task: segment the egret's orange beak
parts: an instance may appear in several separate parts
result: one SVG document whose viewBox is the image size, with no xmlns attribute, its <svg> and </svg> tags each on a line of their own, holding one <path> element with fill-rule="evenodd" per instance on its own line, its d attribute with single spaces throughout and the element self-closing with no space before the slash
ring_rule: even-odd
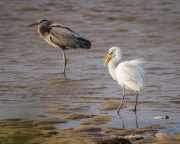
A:
<svg viewBox="0 0 180 144">
<path fill-rule="evenodd" d="M 113 53 L 111 52 L 107 54 L 107 55 L 102 58 L 102 60 L 105 60 L 104 66 L 106 67 L 110 61 L 111 59 L 111 57 Z"/>
<path fill-rule="evenodd" d="M 30 27 L 35 26 L 39 24 L 38 22 L 31 24 L 26 27 Z"/>
</svg>

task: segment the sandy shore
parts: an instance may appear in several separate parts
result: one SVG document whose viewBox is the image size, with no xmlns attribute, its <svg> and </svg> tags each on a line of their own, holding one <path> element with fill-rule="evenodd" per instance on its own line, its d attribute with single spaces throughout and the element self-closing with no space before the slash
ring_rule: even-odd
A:
<svg viewBox="0 0 180 144">
<path fill-rule="evenodd" d="M 120 118 L 117 127 L 107 126 L 115 119 L 117 119 L 117 113 L 112 115 L 112 111 L 117 109 L 119 102 L 116 98 L 108 99 L 110 98 L 97 98 L 94 102 L 92 98 L 86 97 L 79 97 L 74 100 L 74 104 L 68 104 L 67 101 L 59 101 L 53 105 L 53 108 L 44 111 L 43 115 L 40 116 L 41 118 L 37 120 L 26 120 L 17 118 L 0 120 L 0 144 L 109 144 L 104 141 L 113 139 L 118 138 L 124 138 L 130 141 L 128 143 L 139 144 L 150 143 L 159 144 L 163 144 L 166 142 L 170 142 L 174 141 L 174 144 L 179 142 L 180 133 L 176 133 L 167 135 L 165 133 L 161 133 L 159 130 L 163 130 L 162 126 L 158 124 L 152 124 L 150 123 L 146 126 L 138 127 L 136 121 L 136 128 L 126 128 Z M 93 104 L 97 104 L 99 112 L 86 113 L 88 108 Z M 122 109 L 128 109 L 133 106 L 133 103 L 127 101 L 122 105 Z M 169 116 L 158 117 L 157 115 L 156 119 L 169 119 Z M 147 105 L 147 103 L 142 102 L 137 106 Z M 54 115 L 59 118 L 49 118 L 49 115 Z M 78 123 L 72 125 L 73 121 L 78 122 Z M 107 101 L 105 103 L 101 102 L 105 100 Z M 66 128 L 62 126 L 66 124 Z M 173 122 L 168 124 L 174 124 Z M 60 124 L 62 127 L 58 127 Z M 109 142 L 112 144 L 114 142 Z"/>
<path fill-rule="evenodd" d="M 170 135 L 169 137 L 157 131 L 163 128 L 159 125 L 151 125 L 135 129 L 130 129 L 116 128 L 104 126 L 101 126 L 101 124 L 110 122 L 109 121 L 114 117 L 110 116 L 104 116 L 85 114 L 72 114 L 64 116 L 64 119 L 54 119 L 38 120 L 24 121 L 21 119 L 8 119 L 0 121 L 0 140 L 1 144 L 97 144 L 103 141 L 114 138 L 125 138 L 134 144 L 149 143 L 159 144 L 163 144 L 169 140 L 172 142 L 173 138 Z M 75 119 L 80 121 L 82 125 L 59 130 L 54 126 L 57 124 L 63 124 L 72 119 L 75 120 Z M 173 142 L 178 144 L 180 141 L 178 138 Z M 180 137 L 180 132 L 175 136 Z"/>
</svg>

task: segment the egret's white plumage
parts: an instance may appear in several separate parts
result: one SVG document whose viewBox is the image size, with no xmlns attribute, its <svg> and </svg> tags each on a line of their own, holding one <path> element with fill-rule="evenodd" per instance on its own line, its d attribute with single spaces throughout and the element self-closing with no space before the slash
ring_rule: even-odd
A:
<svg viewBox="0 0 180 144">
<path fill-rule="evenodd" d="M 144 89 L 145 87 L 144 81 L 144 77 L 145 71 L 139 66 L 144 63 L 146 62 L 141 58 L 129 61 L 127 61 L 120 63 L 118 62 L 121 60 L 122 56 L 122 52 L 120 48 L 118 47 L 113 47 L 109 49 L 109 53 L 102 59 L 105 60 L 104 67 L 108 66 L 109 72 L 113 79 L 117 81 L 119 85 L 123 88 L 123 97 L 120 104 L 118 112 L 118 114 L 121 107 L 121 105 L 125 96 L 125 89 L 132 90 L 136 91 L 136 102 L 135 106 L 134 111 L 136 111 L 136 108 L 138 95 L 137 91 L 140 91 Z"/>
</svg>

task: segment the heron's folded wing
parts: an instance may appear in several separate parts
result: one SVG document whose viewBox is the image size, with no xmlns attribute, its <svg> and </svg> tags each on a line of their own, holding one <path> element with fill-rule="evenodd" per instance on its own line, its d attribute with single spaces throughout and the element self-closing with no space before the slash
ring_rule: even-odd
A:
<svg viewBox="0 0 180 144">
<path fill-rule="evenodd" d="M 52 24 L 51 26 L 50 24 L 49 31 L 49 36 L 51 41 L 57 45 L 62 46 L 66 46 L 68 48 L 90 48 L 91 44 L 90 42 L 79 35 L 73 31 L 69 28 L 58 24 Z"/>
</svg>

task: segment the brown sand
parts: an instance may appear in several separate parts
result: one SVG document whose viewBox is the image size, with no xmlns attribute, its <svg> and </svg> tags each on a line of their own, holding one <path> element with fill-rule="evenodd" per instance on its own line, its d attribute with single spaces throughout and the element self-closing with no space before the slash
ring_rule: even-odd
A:
<svg viewBox="0 0 180 144">
<path fill-rule="evenodd" d="M 119 102 L 111 102 L 103 103 L 99 102 L 100 106 L 100 114 L 88 114 L 83 112 L 79 113 L 77 112 L 70 115 L 68 110 L 69 106 L 59 105 L 53 109 L 49 110 L 48 113 L 57 114 L 61 114 L 65 115 L 61 118 L 46 119 L 45 120 L 46 116 L 41 116 L 45 119 L 37 120 L 33 120 L 27 121 L 20 119 L 8 119 L 0 121 L 0 142 L 3 144 L 94 144 L 103 143 L 105 144 L 110 142 L 114 143 L 121 140 L 115 138 L 124 138 L 128 140 L 134 144 L 149 143 L 162 144 L 171 138 L 169 138 L 163 134 L 158 132 L 158 130 L 163 128 L 159 125 L 152 125 L 146 126 L 139 128 L 133 129 L 129 129 L 110 127 L 104 126 L 101 124 L 106 124 L 110 122 L 114 117 L 107 114 L 109 110 L 117 109 Z M 81 125 L 77 126 L 69 127 L 65 129 L 56 129 L 55 125 L 57 124 L 59 125 L 68 124 L 67 122 L 72 120 L 79 121 Z M 83 104 L 75 105 L 72 109 L 79 109 L 82 107 L 87 107 L 87 105 L 82 103 L 81 100 L 78 102 Z M 132 104 L 126 101 L 122 108 L 130 107 Z M 175 143 L 179 143 L 180 141 L 178 138 Z M 180 134 L 176 134 L 179 136 Z"/>
<path fill-rule="evenodd" d="M 35 121 L 23 121 L 20 119 L 8 119 L 0 121 L 0 139 L 2 144 L 96 144 L 101 142 L 107 140 L 114 138 L 125 138 L 134 143 L 149 143 L 162 144 L 166 141 L 163 140 L 163 135 L 158 133 L 158 129 L 163 128 L 159 125 L 152 125 L 135 129 L 125 129 L 115 128 L 97 125 L 96 124 L 108 122 L 111 118 L 107 116 L 99 116 L 82 114 L 84 115 L 77 114 L 75 115 L 69 115 L 64 118 L 69 119 L 69 118 L 78 119 L 83 119 L 82 124 L 94 124 L 96 125 L 83 125 L 72 127 L 66 129 L 58 130 L 54 128 L 53 124 L 61 124 L 66 123 L 66 120 L 58 119 L 37 120 Z M 173 143 L 179 143 L 179 140 Z M 146 136 L 148 132 L 149 137 Z M 180 134 L 177 135 L 180 136 Z"/>
<path fill-rule="evenodd" d="M 132 144 L 129 140 L 121 138 L 114 138 L 112 139 L 103 141 L 98 143 L 99 144 Z"/>
<path fill-rule="evenodd" d="M 75 120 L 80 119 L 91 118 L 95 116 L 96 115 L 90 114 L 71 114 L 64 117 L 66 119 L 72 120 L 77 119 Z"/>
</svg>

